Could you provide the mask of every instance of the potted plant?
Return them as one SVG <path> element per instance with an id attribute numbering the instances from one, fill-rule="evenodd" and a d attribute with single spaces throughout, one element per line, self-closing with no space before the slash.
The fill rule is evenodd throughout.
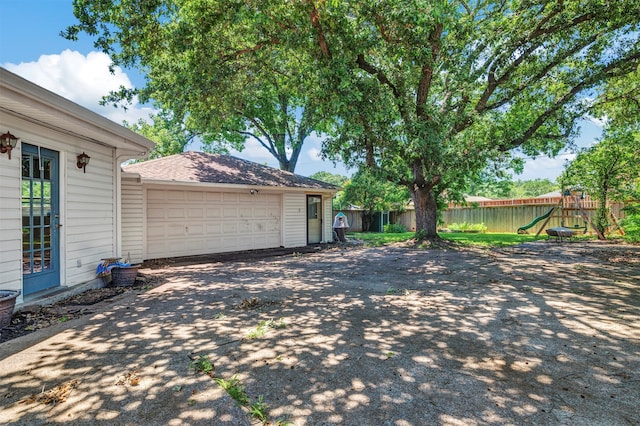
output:
<path id="1" fill-rule="evenodd" d="M 111 269 L 112 285 L 117 286 L 129 286 L 133 285 L 136 279 L 138 271 L 138 267 L 127 265 L 119 265 Z"/>
<path id="2" fill-rule="evenodd" d="M 101 277 L 106 286 L 129 286 L 133 285 L 136 279 L 138 270 L 138 266 L 132 266 L 127 260 L 123 262 L 119 257 L 117 258 L 107 258 L 101 259 L 101 263 L 99 264 L 96 272 L 98 277 Z"/>
<path id="3" fill-rule="evenodd" d="M 16 302 L 16 298 L 21 294 L 20 290 L 0 290 L 0 328 L 10 325 L 12 317 Z"/>

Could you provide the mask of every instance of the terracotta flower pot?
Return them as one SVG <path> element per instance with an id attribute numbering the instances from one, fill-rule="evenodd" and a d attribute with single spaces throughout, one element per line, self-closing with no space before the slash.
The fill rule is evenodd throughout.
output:
<path id="1" fill-rule="evenodd" d="M 21 292 L 18 290 L 0 290 L 0 328 L 10 325 L 17 298 Z"/>

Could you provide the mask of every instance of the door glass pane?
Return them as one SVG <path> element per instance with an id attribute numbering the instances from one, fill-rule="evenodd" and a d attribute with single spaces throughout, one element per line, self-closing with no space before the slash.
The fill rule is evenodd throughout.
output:
<path id="1" fill-rule="evenodd" d="M 51 250 L 48 249 L 43 251 L 44 255 L 43 256 L 43 268 L 44 270 L 51 269 Z"/>
<path id="2" fill-rule="evenodd" d="M 33 249 L 37 249 L 42 247 L 41 243 L 42 237 L 41 227 L 34 227 L 32 231 L 33 239 Z"/>
<path id="3" fill-rule="evenodd" d="M 43 229 L 43 237 L 42 246 L 45 248 L 51 248 L 51 227 L 46 225 Z"/>
<path id="4" fill-rule="evenodd" d="M 318 212 L 319 214 L 320 198 L 321 197 L 308 197 L 308 210 L 307 208 L 308 215 L 308 219 L 318 219 L 319 217 Z"/>
<path id="5" fill-rule="evenodd" d="M 27 154 L 23 154 L 22 159 L 22 176 L 27 178 L 31 176 L 30 175 L 31 157 Z M 29 181 L 25 181 L 24 183 L 23 181 L 23 187 L 24 189 L 24 184 L 29 184 Z"/>
<path id="6" fill-rule="evenodd" d="M 40 163 L 39 158 L 35 157 L 33 157 L 32 160 L 32 166 L 33 164 L 32 171 L 32 177 L 35 178 L 39 179 L 40 177 Z"/>
<path id="7" fill-rule="evenodd" d="M 44 171 L 43 172 L 43 178 L 46 180 L 50 180 L 51 178 L 51 160 L 49 159 L 44 159 L 43 164 Z"/>
<path id="8" fill-rule="evenodd" d="M 33 256 L 32 269 L 33 273 L 42 272 L 42 261 L 41 250 L 38 250 L 34 251 Z"/>

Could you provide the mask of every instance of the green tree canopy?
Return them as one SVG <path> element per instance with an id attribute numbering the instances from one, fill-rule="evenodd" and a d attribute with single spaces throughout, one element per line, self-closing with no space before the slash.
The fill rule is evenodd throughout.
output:
<path id="1" fill-rule="evenodd" d="M 636 129 L 622 128 L 607 128 L 603 139 L 593 146 L 582 151 L 576 157 L 567 167 L 561 178 L 563 185 L 582 189 L 600 202 L 596 214 L 595 225 L 600 234 L 604 235 L 610 223 L 608 201 L 627 201 L 638 195 L 638 187 L 640 172 L 640 133 Z"/>
<path id="2" fill-rule="evenodd" d="M 162 112 L 151 116 L 152 124 L 143 119 L 139 119 L 138 122 L 131 124 L 124 122 L 125 126 L 138 133 L 155 142 L 155 146 L 148 157 L 152 159 L 177 154 L 182 152 L 199 136 L 205 141 L 204 145 L 204 151 L 212 153 L 228 153 L 227 145 L 211 143 L 209 139 L 210 135 L 200 135 L 197 133 L 189 130 L 180 122 L 175 120 L 166 112 Z"/>
<path id="3" fill-rule="evenodd" d="M 373 175 L 368 169 L 364 168 L 356 173 L 351 180 L 346 183 L 344 187 L 344 193 L 341 200 L 343 204 L 356 206 L 361 209 L 363 231 L 369 231 L 374 219 L 374 213 L 389 210 L 402 210 L 407 204 L 410 199 L 410 195 L 406 187 L 399 186 Z"/>
<path id="4" fill-rule="evenodd" d="M 305 139 L 314 131 L 322 129 L 318 95 L 307 52 L 289 47 L 280 27 L 291 25 L 290 13 L 285 2 L 270 7 L 239 1 L 217 0 L 196 1 L 188 0 L 165 0 L 151 1 L 129 0 L 74 0 L 74 13 L 80 22 L 66 29 L 63 36 L 75 40 L 82 31 L 95 38 L 95 47 L 111 56 L 113 64 L 142 71 L 146 77 L 146 86 L 133 89 L 122 88 L 106 97 L 105 101 L 117 104 L 137 96 L 144 102 L 152 100 L 167 114 L 171 115 L 190 132 L 209 136 L 202 141 L 209 151 L 218 151 L 217 142 L 229 144 L 241 150 L 245 141 L 252 137 L 275 158 L 283 170 L 294 171 Z M 182 139 L 168 145 L 180 145 Z"/>
<path id="5" fill-rule="evenodd" d="M 324 171 L 320 171 L 313 174 L 308 177 L 324 182 L 335 185 L 336 186 L 343 187 L 345 183 L 350 179 L 345 176 Z"/>

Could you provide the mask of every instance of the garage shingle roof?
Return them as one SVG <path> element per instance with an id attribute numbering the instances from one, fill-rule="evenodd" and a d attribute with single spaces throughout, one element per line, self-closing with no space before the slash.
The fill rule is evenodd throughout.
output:
<path id="1" fill-rule="evenodd" d="M 336 186 L 323 182 L 227 155 L 212 154 L 190 151 L 174 155 L 124 166 L 123 171 L 139 174 L 143 180 L 150 180 L 201 183 L 250 185 L 273 187 L 308 188 L 313 189 L 338 190 Z"/>

